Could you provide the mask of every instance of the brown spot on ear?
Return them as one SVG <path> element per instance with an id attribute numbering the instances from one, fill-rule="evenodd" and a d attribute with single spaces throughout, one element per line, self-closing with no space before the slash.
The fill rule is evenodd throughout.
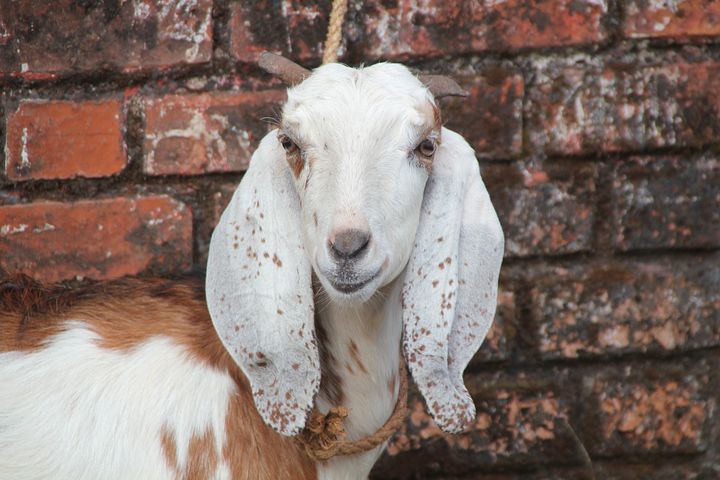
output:
<path id="1" fill-rule="evenodd" d="M 313 217 L 315 226 L 317 227 L 318 225 L 318 221 L 317 212 L 313 212 Z"/>
<path id="2" fill-rule="evenodd" d="M 354 341 L 350 340 L 349 349 L 350 354 L 357 365 L 363 373 L 367 374 L 368 371 L 362 362 L 360 357 L 358 348 Z"/>

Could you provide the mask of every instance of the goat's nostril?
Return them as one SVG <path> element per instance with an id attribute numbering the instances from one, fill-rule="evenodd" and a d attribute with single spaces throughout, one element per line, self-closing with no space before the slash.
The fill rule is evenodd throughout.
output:
<path id="1" fill-rule="evenodd" d="M 334 235 L 334 239 L 330 243 L 330 251 L 335 257 L 346 260 L 358 257 L 367 251 L 370 240 L 370 233 L 365 231 L 354 229 L 349 229 L 339 232 Z"/>

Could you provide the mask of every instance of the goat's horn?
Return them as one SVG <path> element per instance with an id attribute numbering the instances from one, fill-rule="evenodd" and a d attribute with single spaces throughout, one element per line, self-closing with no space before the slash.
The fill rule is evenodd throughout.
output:
<path id="1" fill-rule="evenodd" d="M 268 52 L 263 52 L 260 56 L 258 63 L 259 67 L 267 72 L 280 78 L 287 84 L 292 86 L 301 82 L 306 78 L 310 76 L 311 72 L 307 69 L 284 57 Z"/>
<path id="2" fill-rule="evenodd" d="M 469 93 L 461 88 L 459 84 L 450 78 L 445 76 L 437 75 L 419 75 L 418 78 L 433 94 L 435 98 L 441 98 L 447 96 L 458 96 L 465 97 L 469 96 Z"/>

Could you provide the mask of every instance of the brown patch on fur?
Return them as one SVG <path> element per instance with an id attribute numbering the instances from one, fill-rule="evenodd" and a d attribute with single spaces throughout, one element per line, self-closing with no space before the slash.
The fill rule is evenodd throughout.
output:
<path id="1" fill-rule="evenodd" d="M 319 316 L 316 311 L 315 318 L 315 327 L 320 359 L 321 371 L 320 393 L 333 405 L 342 405 L 344 398 L 344 393 L 342 387 L 342 380 L 337 371 L 338 361 L 327 348 L 327 334 L 320 320 Z"/>
<path id="2" fill-rule="evenodd" d="M 397 379 L 395 374 L 393 374 L 388 380 L 388 389 L 391 395 L 395 395 L 396 378 Z"/>
<path id="3" fill-rule="evenodd" d="M 287 160 L 295 178 L 298 178 L 304 166 L 304 163 L 300 152 L 296 152 L 287 155 Z"/>
<path id="4" fill-rule="evenodd" d="M 251 480 L 256 478 L 269 479 L 289 478 L 307 480 L 316 478 L 316 467 L 313 461 L 309 459 L 296 441 L 292 438 L 281 436 L 263 423 L 255 409 L 249 384 L 239 368 L 230 373 L 236 383 L 242 386 L 231 400 L 229 410 L 235 414 L 226 416 L 226 438 L 234 440 L 225 443 L 222 454 L 229 467 L 232 479 Z M 248 418 L 255 419 L 248 425 Z"/>
<path id="5" fill-rule="evenodd" d="M 229 375 L 235 382 L 237 389 L 230 401 L 226 419 L 225 444 L 222 451 L 222 462 L 228 465 L 234 479 L 268 479 L 287 478 L 316 479 L 316 466 L 292 439 L 278 434 L 263 422 L 254 405 L 249 383 L 220 341 L 212 325 L 204 299 L 204 282 L 202 278 L 185 278 L 177 280 L 155 279 L 133 279 L 93 284 L 74 289 L 63 286 L 46 287 L 23 276 L 0 279 L 0 351 L 39 349 L 51 337 L 67 329 L 70 320 L 83 322 L 99 336 L 98 344 L 104 348 L 119 350 L 131 349 L 153 337 L 168 337 L 185 348 L 194 359 Z M 220 462 L 214 446 L 212 431 L 193 437 L 188 446 L 190 456 L 185 478 L 208 478 Z M 162 430 L 159 440 L 166 458 L 171 465 L 177 465 L 177 446 L 170 432 Z"/>
<path id="6" fill-rule="evenodd" d="M 162 428 L 161 433 L 161 446 L 168 466 L 172 469 L 177 477 L 179 477 L 180 473 L 178 469 L 177 453 L 177 449 L 174 437 L 166 428 Z"/>
<path id="7" fill-rule="evenodd" d="M 70 310 L 76 303 L 85 301 L 95 296 L 96 292 L 86 287 L 80 287 L 72 289 L 64 285 L 45 286 L 22 274 L 0 277 L 0 351 L 24 351 L 36 349 L 42 346 L 46 339 L 62 331 L 62 325 L 56 319 Z"/>
<path id="8" fill-rule="evenodd" d="M 360 357 L 358 348 L 354 341 L 350 340 L 349 349 L 350 354 L 357 365 L 362 372 L 366 374 L 369 372 L 362 362 Z"/>
<path id="9" fill-rule="evenodd" d="M 437 144 L 437 148 L 439 148 L 441 139 L 440 135 L 442 127 L 442 121 L 440 109 L 436 105 L 430 104 L 430 111 L 426 112 L 431 119 L 432 124 L 421 134 L 421 139 L 425 139 L 436 131 L 435 135 Z M 426 170 L 428 174 L 432 174 L 434 155 L 428 158 L 420 158 L 420 162 Z"/>
<path id="10" fill-rule="evenodd" d="M 204 480 L 215 475 L 218 464 L 218 459 L 212 432 L 209 428 L 202 436 L 193 435 L 189 443 L 188 454 L 188 462 L 184 478 L 188 480 Z"/>

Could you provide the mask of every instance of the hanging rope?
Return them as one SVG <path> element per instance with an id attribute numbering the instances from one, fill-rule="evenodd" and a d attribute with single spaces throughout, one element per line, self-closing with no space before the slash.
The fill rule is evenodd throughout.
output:
<path id="1" fill-rule="evenodd" d="M 347 9 L 347 0 L 333 0 L 332 7 L 325 44 L 322 63 L 324 64 L 337 62 L 338 52 L 342 38 L 342 27 Z"/>
<path id="2" fill-rule="evenodd" d="M 324 461 L 337 455 L 351 455 L 371 450 L 383 444 L 403 423 L 407 414 L 408 374 L 401 354 L 399 369 L 399 376 L 400 382 L 397 400 L 393 412 L 387 421 L 372 435 L 352 442 L 342 440 L 346 435 L 343 423 L 348 414 L 347 408 L 341 406 L 333 408 L 325 415 L 314 409 L 303 431 L 297 438 L 310 458 L 316 461 Z"/>

